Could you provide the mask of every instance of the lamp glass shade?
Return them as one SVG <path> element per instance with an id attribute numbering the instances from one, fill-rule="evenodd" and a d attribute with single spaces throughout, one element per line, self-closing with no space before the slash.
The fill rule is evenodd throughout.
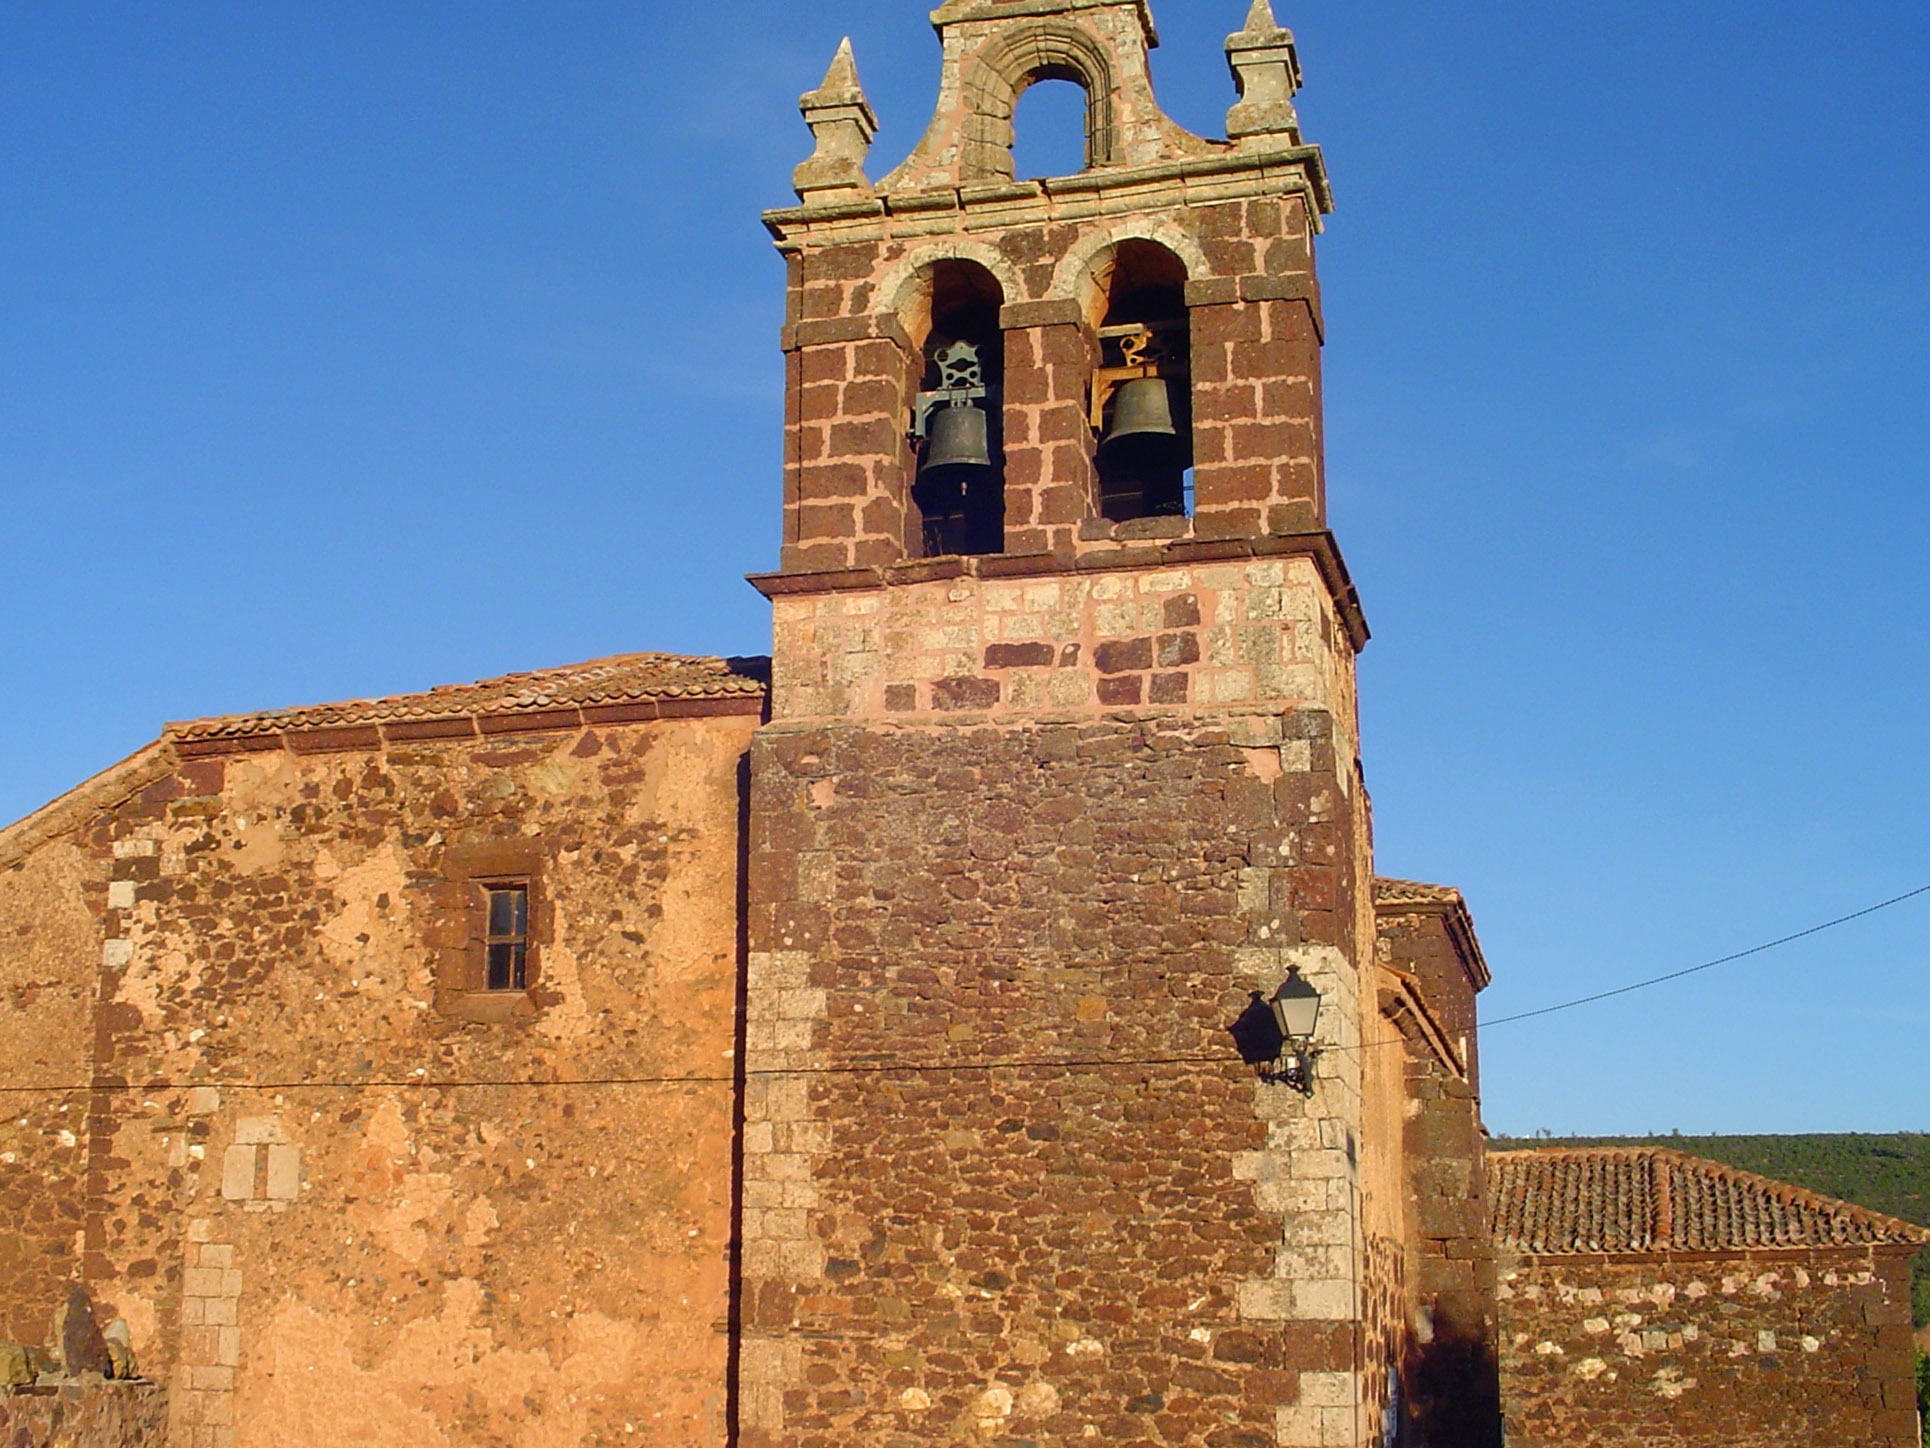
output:
<path id="1" fill-rule="evenodd" d="M 1275 992 L 1269 1003 L 1282 1035 L 1289 1040 L 1305 1041 L 1313 1036 L 1321 1003 L 1319 992 L 1299 974 L 1297 967 L 1290 967 L 1287 978 Z"/>

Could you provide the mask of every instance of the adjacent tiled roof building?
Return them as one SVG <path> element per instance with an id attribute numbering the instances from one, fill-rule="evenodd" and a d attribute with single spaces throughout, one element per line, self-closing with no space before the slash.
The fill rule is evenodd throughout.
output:
<path id="1" fill-rule="evenodd" d="M 1493 1227 L 1498 1246 L 1524 1254 L 1714 1251 L 1926 1243 L 1930 1234 L 1922 1228 L 1781 1182 L 1663 1148 L 1572 1148 L 1495 1152 L 1489 1157 Z"/>
<path id="2" fill-rule="evenodd" d="M 1802 1188 L 1659 1147 L 1495 1151 L 1488 1156 L 1491 1219 L 1499 1272 L 1500 1365 L 1510 1447 L 1749 1448 L 1800 1441 L 1808 1448 L 1914 1448 L 1918 1440 L 1912 1377 L 1908 1257 L 1930 1240 L 1930 1231 Z"/>

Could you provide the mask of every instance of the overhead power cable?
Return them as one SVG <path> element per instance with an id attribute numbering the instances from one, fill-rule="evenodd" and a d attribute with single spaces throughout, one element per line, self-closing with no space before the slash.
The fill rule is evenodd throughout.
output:
<path id="1" fill-rule="evenodd" d="M 396 1079 L 294 1079 L 274 1081 L 165 1080 L 0 1086 L 0 1095 L 139 1094 L 205 1087 L 233 1091 L 282 1092 L 328 1089 L 449 1090 L 729 1085 L 740 1079 L 738 1073 L 603 1077 L 471 1079 L 430 1078 L 425 1069 L 418 1075 Z M 1227 1056 L 1218 1053 L 1130 1058 L 1011 1058 L 998 1060 L 926 1062 L 898 1061 L 797 1068 L 746 1068 L 741 1078 L 918 1075 L 943 1073 L 1039 1070 L 1075 1071 L 1227 1064 Z M 1930 893 L 1930 883 L 1878 903 L 1791 934 L 1687 968 L 1557 1004 L 1479 1023 L 1482 1030 L 1581 1007 L 1690 976 L 1807 938 Z M 1341 1054 L 1405 1045 L 1405 1038 L 1399 1036 L 1347 1046 L 1324 1047 L 1323 1054 Z"/>
<path id="2" fill-rule="evenodd" d="M 1826 931 L 1930 893 L 1930 883 L 1897 896 L 1843 916 L 1701 964 L 1557 1004 L 1481 1022 L 1479 1027 L 1484 1030 L 1568 1010 L 1624 995 L 1710 970 Z"/>

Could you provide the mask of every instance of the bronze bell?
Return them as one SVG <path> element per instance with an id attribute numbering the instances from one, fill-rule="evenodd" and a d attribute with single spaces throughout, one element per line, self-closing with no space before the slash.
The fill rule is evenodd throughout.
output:
<path id="1" fill-rule="evenodd" d="M 1109 401 L 1110 421 L 1100 446 L 1105 449 L 1130 438 L 1158 438 L 1177 439 L 1177 433 L 1168 383 L 1156 376 L 1124 381 L 1116 387 Z"/>
<path id="2" fill-rule="evenodd" d="M 988 469 L 992 466 L 988 414 L 981 408 L 967 404 L 952 404 L 933 410 L 928 418 L 926 443 L 918 474 L 919 483 L 938 482 L 967 473 Z"/>
<path id="3" fill-rule="evenodd" d="M 1184 471 L 1188 465 L 1189 441 L 1176 420 L 1172 389 L 1166 380 L 1150 376 L 1120 382 L 1107 401 L 1108 425 L 1096 455 L 1102 517 L 1115 521 L 1185 514 Z"/>

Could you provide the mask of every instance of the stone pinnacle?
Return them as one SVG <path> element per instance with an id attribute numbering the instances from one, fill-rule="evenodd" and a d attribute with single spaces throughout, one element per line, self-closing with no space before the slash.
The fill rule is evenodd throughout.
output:
<path id="1" fill-rule="evenodd" d="M 1270 0 L 1253 0 L 1243 28 L 1246 33 L 1253 34 L 1269 33 L 1280 29 L 1274 14 Z"/>
<path id="2" fill-rule="evenodd" d="M 823 92 L 861 90 L 855 64 L 855 58 L 849 36 L 842 39 L 819 88 Z M 1256 0 L 1260 4 L 1264 4 L 1266 0 Z"/>

